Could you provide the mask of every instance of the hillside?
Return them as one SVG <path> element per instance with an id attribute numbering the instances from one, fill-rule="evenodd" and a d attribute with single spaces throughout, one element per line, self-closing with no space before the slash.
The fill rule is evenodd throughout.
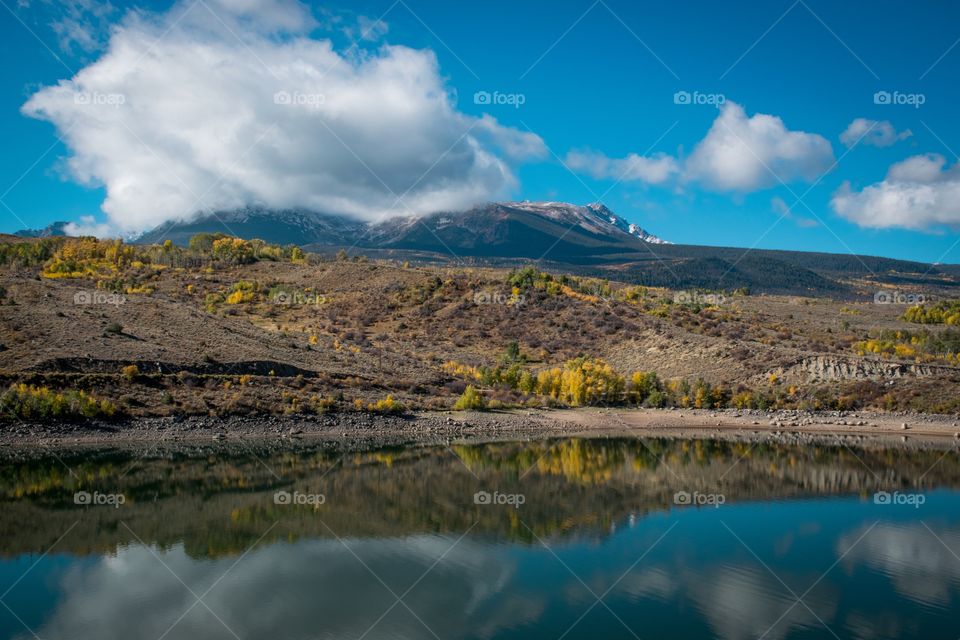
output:
<path id="1" fill-rule="evenodd" d="M 114 404 L 117 415 L 304 413 L 332 411 L 399 411 L 405 408 L 451 408 L 471 384 L 487 406 L 555 406 L 604 403 L 661 406 L 908 409 L 951 413 L 960 407 L 959 337 L 950 305 L 922 307 L 924 325 L 905 319 L 906 306 L 791 296 L 749 295 L 745 292 L 648 287 L 527 268 L 517 270 L 428 266 L 355 258 L 331 259 L 263 243 L 206 237 L 192 249 L 64 239 L 8 240 L 0 244 L 0 376 L 5 386 L 21 382 L 29 387 L 4 395 L 4 408 L 19 415 L 55 406 L 86 406 L 84 398 L 39 396 L 29 385 L 56 393 L 77 390 Z"/>

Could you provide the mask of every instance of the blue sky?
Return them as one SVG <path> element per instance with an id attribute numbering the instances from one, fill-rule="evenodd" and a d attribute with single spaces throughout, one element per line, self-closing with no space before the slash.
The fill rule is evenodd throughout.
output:
<path id="1" fill-rule="evenodd" d="M 960 6 L 943 2 L 825 2 L 816 0 L 747 2 L 430 2 L 423 0 L 310 4 L 305 18 L 290 1 L 264 0 L 258 14 L 234 15 L 239 0 L 107 4 L 93 0 L 3 0 L 0 42 L 6 61 L 0 91 L 0 125 L 6 145 L 0 164 L 1 231 L 87 217 L 83 227 L 130 232 L 163 218 L 168 194 L 171 213 L 195 199 L 167 193 L 181 187 L 213 208 L 248 197 L 274 204 L 341 207 L 341 212 L 376 218 L 391 196 L 412 189 L 401 213 L 489 196 L 586 203 L 599 199 L 625 218 L 664 238 L 681 243 L 858 253 L 953 263 L 960 262 L 960 175 L 953 169 L 959 149 Z M 347 67 L 319 110 L 330 117 L 325 123 L 256 115 L 235 130 L 215 126 L 245 109 L 245 97 L 225 83 L 235 104 L 211 107 L 210 96 L 144 108 L 147 94 L 135 71 L 119 82 L 104 78 L 124 65 L 95 67 L 118 43 L 110 43 L 107 28 L 120 24 L 133 44 L 135 62 L 157 59 L 149 82 L 158 92 L 184 75 L 165 61 L 167 42 L 151 47 L 145 34 L 231 46 L 252 65 L 286 65 L 291 51 L 278 49 L 297 39 L 330 40 Z M 111 94 L 95 87 L 121 86 L 126 104 L 104 106 L 104 117 L 78 113 L 48 89 L 80 72 L 93 78 L 70 88 L 107 103 Z M 309 149 L 276 146 L 288 174 L 304 171 L 304 180 L 276 189 L 285 179 L 264 168 L 274 137 L 330 142 L 328 135 L 343 145 L 334 161 Z M 217 111 L 206 146 L 162 146 L 175 123 L 200 121 Z M 337 111 L 336 96 L 373 85 L 359 108 Z M 378 88 L 395 80 L 418 85 L 392 104 Z M 436 80 L 428 79 L 430 59 L 383 52 L 385 46 L 436 55 Z M 136 5 L 148 27 L 119 22 Z M 444 106 L 425 98 L 439 83 L 447 94 Z M 112 120 L 130 105 L 142 110 L 137 120 Z M 677 104 L 676 94 L 723 104 Z M 879 91 L 911 104 L 877 104 Z M 473 156 L 455 131 L 465 122 Z M 221 151 L 242 166 L 209 160 Z M 218 134 L 241 147 L 218 149 Z M 276 29 L 263 28 L 264 16 L 278 17 Z M 449 132 L 429 145 L 420 144 L 438 130 Z M 175 177 L 163 183 L 156 176 L 167 171 Z"/>

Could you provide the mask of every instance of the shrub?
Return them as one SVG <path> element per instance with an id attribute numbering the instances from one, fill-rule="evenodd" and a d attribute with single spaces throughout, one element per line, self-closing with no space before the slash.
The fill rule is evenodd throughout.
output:
<path id="1" fill-rule="evenodd" d="M 234 237 L 224 237 L 213 240 L 211 250 L 213 258 L 236 264 L 246 264 L 254 261 L 254 248 L 250 241 Z"/>
<path id="2" fill-rule="evenodd" d="M 904 319 L 909 322 L 921 324 L 942 324 L 956 326 L 960 326 L 960 301 L 943 301 L 933 305 L 918 305 L 908 308 L 904 315 Z"/>
<path id="3" fill-rule="evenodd" d="M 454 405 L 454 409 L 459 411 L 478 410 L 483 410 L 485 407 L 484 399 L 481 393 L 473 386 L 469 385 Z"/>
<path id="4" fill-rule="evenodd" d="M 239 281 L 232 286 L 230 294 L 226 297 L 226 303 L 232 305 L 249 302 L 253 300 L 257 289 L 256 283 L 245 281 Z"/>
<path id="5" fill-rule="evenodd" d="M 662 392 L 658 390 L 652 392 L 646 399 L 644 402 L 644 406 L 652 408 L 662 408 L 666 406 L 667 402 L 667 396 Z"/>
<path id="6" fill-rule="evenodd" d="M 218 293 L 208 293 L 205 297 L 204 304 L 205 308 L 208 313 L 214 313 L 218 305 L 224 301 L 224 297 Z"/>
<path id="7" fill-rule="evenodd" d="M 123 332 L 123 328 L 120 324 L 115 322 L 111 322 L 105 327 L 104 332 L 112 334 L 120 334 Z"/>
<path id="8" fill-rule="evenodd" d="M 125 380 L 132 382 L 139 376 L 140 372 L 136 364 L 132 364 L 122 368 L 121 374 Z"/>
<path id="9" fill-rule="evenodd" d="M 388 394 L 385 398 L 373 403 L 367 405 L 367 410 L 378 413 L 389 414 L 397 414 L 405 412 L 406 409 L 404 405 L 395 400 L 392 394 Z"/>
<path id="10" fill-rule="evenodd" d="M 631 402 L 640 405 L 644 403 L 651 393 L 660 389 L 660 382 L 656 372 L 638 372 L 632 373 L 630 384 L 629 398 Z"/>
<path id="11" fill-rule="evenodd" d="M 221 233 L 200 233 L 191 237 L 188 243 L 188 246 L 191 250 L 202 253 L 210 252 L 212 250 L 214 242 L 229 237 L 225 234 Z"/>
<path id="12" fill-rule="evenodd" d="M 117 407 L 109 400 L 99 400 L 80 390 L 69 390 L 62 392 L 51 391 L 49 388 L 23 384 L 13 384 L 0 398 L 0 408 L 5 416 L 13 416 L 23 419 L 58 419 L 112 417 L 117 411 Z"/>

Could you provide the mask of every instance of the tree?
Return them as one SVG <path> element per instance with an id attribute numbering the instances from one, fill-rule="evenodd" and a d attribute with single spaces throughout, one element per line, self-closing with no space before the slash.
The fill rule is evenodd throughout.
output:
<path id="1" fill-rule="evenodd" d="M 520 362 L 522 358 L 519 345 L 517 341 L 510 341 L 507 345 L 504 357 L 505 362 L 510 363 Z"/>
<path id="2" fill-rule="evenodd" d="M 472 385 L 468 385 L 461 396 L 454 405 L 454 409 L 460 411 L 477 410 L 481 410 L 485 408 L 485 402 L 481 393 Z"/>

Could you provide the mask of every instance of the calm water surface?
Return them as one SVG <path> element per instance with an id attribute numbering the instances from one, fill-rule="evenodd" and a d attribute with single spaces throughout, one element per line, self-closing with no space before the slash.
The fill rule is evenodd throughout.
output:
<path id="1" fill-rule="evenodd" d="M 0 636 L 7 638 L 81 639 L 242 638 L 725 638 L 959 638 L 960 626 L 960 464 L 955 451 L 911 451 L 839 446 L 803 447 L 657 439 L 568 439 L 542 442 L 397 449 L 342 454 L 318 448 L 291 454 L 244 448 L 138 457 L 112 450 L 0 466 Z"/>

